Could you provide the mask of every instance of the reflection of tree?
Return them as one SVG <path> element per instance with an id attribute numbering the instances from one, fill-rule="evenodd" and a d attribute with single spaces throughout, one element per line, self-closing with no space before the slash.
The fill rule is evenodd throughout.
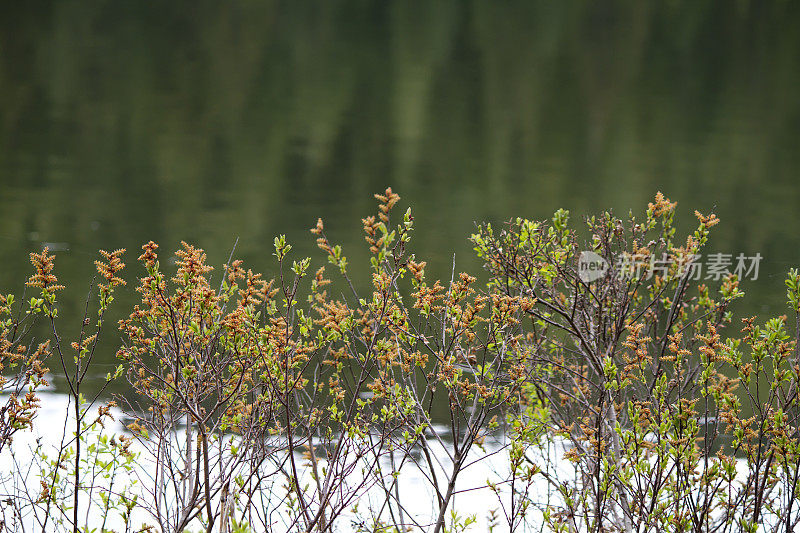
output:
<path id="1" fill-rule="evenodd" d="M 371 192 L 391 183 L 416 207 L 420 231 L 416 241 L 438 275 L 447 276 L 454 248 L 463 268 L 477 268 L 465 242 L 474 220 L 504 218 L 518 214 L 541 217 L 560 205 L 581 213 L 640 205 L 661 187 L 686 208 L 716 206 L 724 223 L 716 243 L 733 251 L 761 251 L 768 260 L 797 261 L 800 189 L 796 184 L 800 102 L 795 96 L 800 76 L 800 8 L 794 3 L 685 1 L 668 3 L 564 2 L 361 4 L 338 2 L 312 8 L 293 3 L 231 3 L 73 2 L 6 3 L 0 10 L 0 254 L 9 260 L 0 273 L 3 288 L 23 279 L 27 261 L 19 251 L 37 245 L 28 233 L 36 231 L 40 240 L 69 241 L 73 251 L 135 245 L 153 238 L 172 248 L 181 238 L 198 241 L 220 262 L 237 235 L 244 258 L 265 264 L 273 234 L 286 232 L 301 252 L 311 252 L 314 243 L 304 232 L 319 214 L 342 233 L 338 240 L 353 250 L 361 246 L 357 218 L 370 210 Z M 91 270 L 88 256 L 74 256 L 61 264 L 66 280 Z"/>

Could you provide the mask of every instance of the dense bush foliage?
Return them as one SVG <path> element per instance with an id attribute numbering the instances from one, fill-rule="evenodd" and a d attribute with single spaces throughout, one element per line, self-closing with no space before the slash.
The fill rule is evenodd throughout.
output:
<path id="1" fill-rule="evenodd" d="M 731 334 L 731 302 L 743 295 L 736 277 L 728 274 L 715 289 L 699 283 L 691 268 L 718 218 L 699 214 L 697 231 L 680 240 L 672 223 L 676 206 L 659 193 L 642 218 L 619 219 L 609 212 L 588 219 L 582 231 L 570 227 L 568 213 L 559 210 L 550 222 L 515 219 L 498 228 L 484 224 L 471 239 L 489 274 L 488 285 L 454 269 L 447 283 L 427 279 L 424 263 L 410 251 L 414 222 L 410 209 L 395 218 L 398 196 L 389 189 L 378 198 L 378 212 L 362 221 L 371 256 L 371 289 L 350 277 L 343 249 L 329 241 L 321 219 L 312 230 L 336 281 L 308 258 L 294 259 L 284 237 L 274 239 L 278 276 L 268 281 L 231 258 L 216 279 L 203 251 L 184 243 L 170 272 L 161 267 L 156 243 L 146 243 L 139 258 L 144 273 L 136 286 L 141 300 L 118 325 L 123 341 L 117 354 L 121 365 L 106 380 L 127 378 L 131 393 L 106 404 L 81 392 L 122 277 L 124 250 L 100 253 L 97 298 L 90 300 L 71 353 L 60 336 L 54 258 L 47 250 L 30 256 L 36 271 L 27 284 L 39 294 L 19 304 L 11 295 L 2 297 L 0 452 L 13 467 L 3 474 L 2 524 L 9 530 L 118 531 L 463 531 L 480 519 L 489 530 L 618 531 L 793 531 L 800 517 L 800 436 L 798 432 L 800 277 L 793 270 L 786 281 L 793 318 L 745 319 L 740 337 Z M 45 364 L 55 365 L 65 377 L 70 401 L 61 443 L 54 447 L 40 440 L 25 446 L 13 437 L 36 426 L 37 393 L 47 386 Z M 626 269 L 610 268 L 591 282 L 578 275 L 579 259 L 585 250 Z M 410 471 L 419 477 L 432 500 L 427 514 L 411 506 L 421 488 L 402 482 Z M 457 496 L 481 488 L 486 508 L 465 510 L 454 503 Z M 494 472 L 480 487 L 463 485 L 468 472 L 490 462 Z M 32 324 L 38 320 L 49 324 L 50 341 L 32 343 Z M 106 425 L 122 411 L 127 420 L 124 432 Z"/>

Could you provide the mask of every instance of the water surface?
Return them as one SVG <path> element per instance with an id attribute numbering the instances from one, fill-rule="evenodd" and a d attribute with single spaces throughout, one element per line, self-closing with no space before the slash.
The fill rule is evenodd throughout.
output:
<path id="1" fill-rule="evenodd" d="M 343 244 L 356 276 L 366 274 L 360 219 L 375 210 L 371 194 L 391 184 L 416 211 L 416 254 L 429 261 L 429 273 L 449 278 L 453 252 L 460 270 L 479 269 L 466 240 L 475 222 L 521 216 L 544 218 L 561 206 L 580 216 L 606 208 L 642 210 L 658 189 L 679 202 L 679 216 L 688 229 L 694 209 L 716 210 L 722 220 L 713 240 L 713 250 L 764 255 L 760 279 L 743 287 L 750 294 L 740 313 L 784 313 L 783 272 L 800 261 L 800 4 L 793 2 L 547 2 L 330 2 L 310 7 L 298 2 L 172 2 L 69 0 L 2 3 L 0 12 L 0 291 L 19 291 L 28 272 L 27 253 L 55 242 L 60 279 L 71 287 L 62 297 L 65 317 L 81 314 L 96 248 L 128 248 L 131 267 L 142 243 L 155 239 L 166 253 L 184 239 L 208 249 L 210 261 L 221 265 L 238 237 L 237 255 L 253 268 L 273 275 L 272 237 L 284 232 L 299 254 L 316 253 L 309 229 L 321 215 L 333 239 Z M 133 282 L 120 296 L 121 308 L 134 302 Z M 113 364 L 112 345 L 98 363 Z"/>

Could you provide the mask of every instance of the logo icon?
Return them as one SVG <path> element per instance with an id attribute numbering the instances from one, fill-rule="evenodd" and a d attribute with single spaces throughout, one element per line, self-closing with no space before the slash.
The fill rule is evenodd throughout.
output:
<path id="1" fill-rule="evenodd" d="M 578 278 L 585 283 L 589 283 L 597 280 L 603 277 L 608 269 L 608 263 L 603 257 L 596 253 L 591 251 L 582 251 L 578 260 Z"/>

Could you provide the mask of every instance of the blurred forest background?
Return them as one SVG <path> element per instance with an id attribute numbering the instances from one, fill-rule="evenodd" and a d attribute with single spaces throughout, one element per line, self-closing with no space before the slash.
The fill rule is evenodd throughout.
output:
<path id="1" fill-rule="evenodd" d="M 578 218 L 608 208 L 641 213 L 658 189 L 678 203 L 679 227 L 694 227 L 693 209 L 716 210 L 722 221 L 712 236 L 712 251 L 763 255 L 760 279 L 742 284 L 749 297 L 738 306 L 742 315 L 784 312 L 783 275 L 800 257 L 800 3 L 788 1 L 552 1 L 322 2 L 313 6 L 298 2 L 35 0 L 0 5 L 0 291 L 20 293 L 30 269 L 27 254 L 51 243 L 60 280 L 71 287 L 62 297 L 63 315 L 78 325 L 97 249 L 127 247 L 128 280 L 142 273 L 135 260 L 142 242 L 159 241 L 164 259 L 185 239 L 206 249 L 213 265 L 224 262 L 238 237 L 237 255 L 255 270 L 274 276 L 273 237 L 284 232 L 299 256 L 311 254 L 322 264 L 308 230 L 321 215 L 333 240 L 342 244 L 356 277 L 369 284 L 360 219 L 374 212 L 373 193 L 392 185 L 416 216 L 415 249 L 435 276 L 449 278 L 454 252 L 458 269 L 476 272 L 480 267 L 467 241 L 476 221 L 501 221 L 513 216 L 544 218 L 562 206 Z M 129 282 L 118 310 L 135 302 L 134 283 Z M 114 363 L 113 345 L 101 360 Z"/>

